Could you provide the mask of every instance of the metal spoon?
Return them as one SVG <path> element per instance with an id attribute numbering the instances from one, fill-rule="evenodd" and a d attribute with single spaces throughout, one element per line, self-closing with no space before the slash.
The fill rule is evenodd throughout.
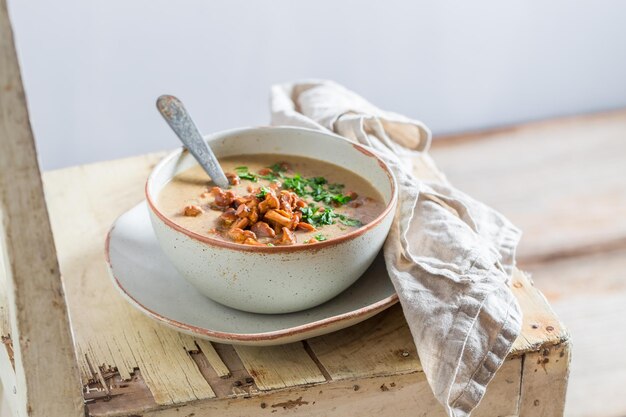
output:
<path id="1" fill-rule="evenodd" d="M 157 108 L 166 121 L 181 141 L 202 167 L 207 173 L 216 185 L 223 188 L 227 188 L 229 183 L 215 155 L 203 138 L 196 125 L 179 99 L 170 95 L 162 95 L 157 100 Z"/>

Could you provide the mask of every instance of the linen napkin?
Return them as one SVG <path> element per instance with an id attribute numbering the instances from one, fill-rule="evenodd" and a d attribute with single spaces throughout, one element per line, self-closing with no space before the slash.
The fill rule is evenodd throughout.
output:
<path id="1" fill-rule="evenodd" d="M 424 372 L 436 398 L 446 409 L 448 416 L 467 417 L 483 397 L 487 385 L 503 362 L 521 328 L 521 310 L 510 288 L 510 276 L 515 263 L 515 252 L 521 233 L 501 214 L 454 188 L 442 178 L 437 181 L 422 181 L 414 175 L 412 161 L 417 157 L 430 162 L 427 152 L 432 137 L 428 128 L 422 123 L 391 112 L 380 110 L 358 95 L 333 82 L 316 80 L 273 86 L 271 92 L 272 125 L 292 125 L 330 131 L 370 147 L 389 165 L 396 177 L 399 187 L 398 207 L 391 230 L 384 246 L 384 256 L 389 274 L 397 293 L 413 337 Z"/>

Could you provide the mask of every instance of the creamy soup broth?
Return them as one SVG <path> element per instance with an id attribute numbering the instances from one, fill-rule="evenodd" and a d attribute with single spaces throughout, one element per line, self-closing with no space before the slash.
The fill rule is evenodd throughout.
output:
<path id="1" fill-rule="evenodd" d="M 244 155 L 221 158 L 220 163 L 232 183 L 228 189 L 222 190 L 215 186 L 200 166 L 195 166 L 178 174 L 163 188 L 158 197 L 158 208 L 169 218 L 179 225 L 195 233 L 232 242 L 270 246 L 289 244 L 313 244 L 346 234 L 372 221 L 381 214 L 385 206 L 383 198 L 370 183 L 358 175 L 341 167 L 326 162 L 302 157 L 260 154 L 262 155 Z M 250 226 L 257 216 L 274 231 L 274 236 L 267 236 L 265 225 Z M 273 219 L 293 219 L 290 224 L 276 223 Z M 271 194 L 279 200 L 279 208 L 273 207 L 274 198 L 266 194 Z M 246 224 L 233 233 L 232 227 Z M 233 194 L 237 200 L 227 204 Z M 239 220 L 248 215 L 247 221 Z M 306 223 L 298 227 L 293 224 Z M 285 226 L 291 231 L 283 231 Z M 240 209 L 241 204 L 248 205 Z M 265 209 L 265 215 L 260 212 Z"/>

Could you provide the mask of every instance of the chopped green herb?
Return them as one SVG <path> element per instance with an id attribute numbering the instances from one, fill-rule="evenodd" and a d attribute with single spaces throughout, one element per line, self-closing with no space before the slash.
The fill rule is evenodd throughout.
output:
<path id="1" fill-rule="evenodd" d="M 344 186 L 343 184 L 327 184 L 327 180 L 323 177 L 302 178 L 298 173 L 292 177 L 288 177 L 280 174 L 283 180 L 283 187 L 291 190 L 301 197 L 307 195 L 311 196 L 315 202 L 322 202 L 327 205 L 330 204 L 343 205 L 350 201 L 350 197 L 342 193 Z"/>
<path id="2" fill-rule="evenodd" d="M 274 247 L 275 245 L 271 243 L 267 243 L 266 246 L 270 247 Z"/>
<path id="3" fill-rule="evenodd" d="M 270 173 L 266 175 L 257 174 L 257 177 L 263 179 L 271 181 L 276 181 L 278 177 L 273 173 Z"/>
<path id="4" fill-rule="evenodd" d="M 314 212 L 314 208 L 309 205 L 301 208 L 300 208 L 303 218 L 307 218 L 313 215 Z"/>
<path id="5" fill-rule="evenodd" d="M 309 206 L 301 209 L 302 214 L 302 219 L 313 226 L 318 227 L 324 225 L 330 225 L 335 223 L 335 220 L 338 216 L 332 208 L 327 207 L 322 211 L 318 208 L 312 208 Z"/>
<path id="6" fill-rule="evenodd" d="M 300 176 L 299 174 L 295 174 L 293 177 L 289 178 L 290 177 L 285 177 L 283 181 L 283 187 L 293 190 L 298 196 L 303 196 L 306 194 L 305 187 L 307 185 L 307 181 Z"/>
<path id="7" fill-rule="evenodd" d="M 254 174 L 248 173 L 244 174 L 239 174 L 239 176 L 241 179 L 245 179 L 249 180 L 253 182 L 257 182 L 257 178 Z"/>
<path id="8" fill-rule="evenodd" d="M 238 176 L 242 179 L 246 179 L 255 182 L 257 182 L 257 178 L 254 174 L 250 173 L 248 167 L 244 166 L 240 166 L 235 168 L 235 170 Z"/>
<path id="9" fill-rule="evenodd" d="M 343 190 L 345 186 L 343 185 L 345 184 L 334 183 L 328 185 L 328 190 L 332 193 L 339 194 L 337 193 L 342 193 Z"/>
<path id="10" fill-rule="evenodd" d="M 255 196 L 260 199 L 266 198 L 264 197 L 272 191 L 267 187 L 263 187 L 265 186 L 261 187 L 260 192 Z"/>
<path id="11" fill-rule="evenodd" d="M 328 240 L 327 239 L 324 235 L 320 233 L 321 234 L 318 234 L 314 236 L 316 240 L 321 242 L 322 241 Z"/>
<path id="12" fill-rule="evenodd" d="M 351 197 L 347 195 L 339 194 L 337 194 L 332 196 L 332 200 L 336 203 L 340 205 L 342 205 L 348 203 L 351 199 Z"/>
<path id="13" fill-rule="evenodd" d="M 326 225 L 330 225 L 335 223 L 334 219 L 337 217 L 337 216 L 332 209 L 328 208 L 326 208 L 320 215 L 318 220 L 319 224 Z"/>
<path id="14" fill-rule="evenodd" d="M 359 227 L 363 224 L 362 223 L 359 219 L 350 218 L 344 215 L 339 215 L 339 222 L 347 226 L 355 227 Z"/>

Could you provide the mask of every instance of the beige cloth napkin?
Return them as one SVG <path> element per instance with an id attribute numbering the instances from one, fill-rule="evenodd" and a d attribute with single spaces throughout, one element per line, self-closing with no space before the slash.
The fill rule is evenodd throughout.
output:
<path id="1" fill-rule="evenodd" d="M 387 269 L 397 292 L 425 373 L 435 396 L 446 409 L 449 416 L 468 416 L 484 395 L 486 388 L 508 353 L 521 328 L 521 310 L 510 288 L 510 277 L 515 261 L 515 250 L 521 234 L 504 216 L 443 182 L 426 182 L 414 177 L 411 161 L 417 156 L 425 157 L 431 138 L 430 132 L 424 124 L 393 113 L 380 110 L 356 94 L 331 81 L 310 81 L 272 86 L 271 95 L 272 125 L 292 125 L 330 131 L 373 148 L 391 167 L 399 184 L 399 201 L 396 215 L 384 248 Z"/>

